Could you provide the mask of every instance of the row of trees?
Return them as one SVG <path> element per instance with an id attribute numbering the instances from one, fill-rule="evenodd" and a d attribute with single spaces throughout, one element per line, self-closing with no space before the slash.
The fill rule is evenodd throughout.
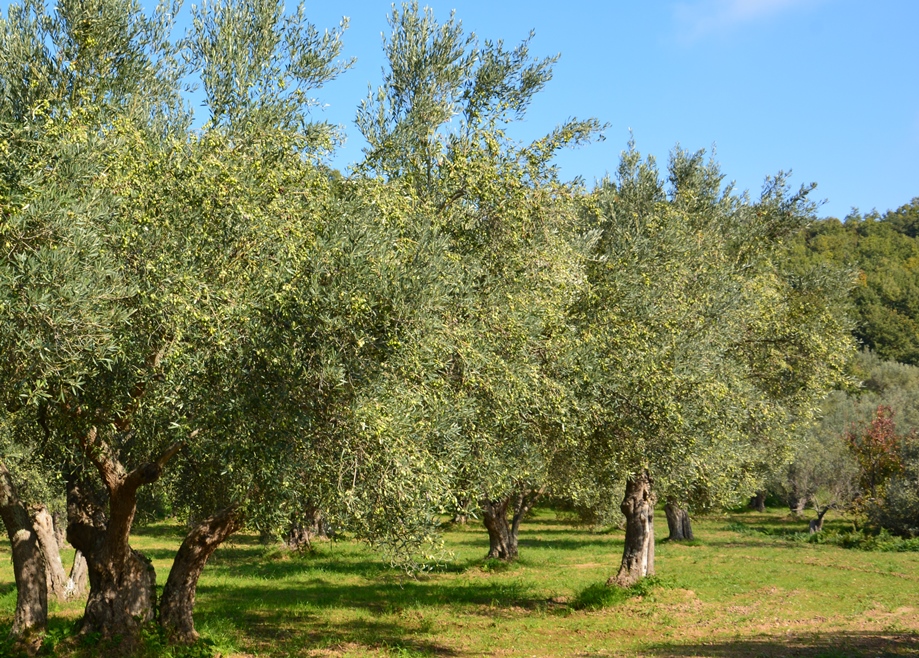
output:
<path id="1" fill-rule="evenodd" d="M 881 528 L 905 537 L 919 536 L 919 506 L 916 494 L 916 474 L 919 469 L 916 452 L 919 423 L 919 367 L 882 360 L 874 353 L 865 351 L 857 356 L 850 365 L 862 386 L 833 392 L 822 402 L 820 418 L 806 433 L 791 461 L 780 467 L 767 483 L 768 490 L 785 500 L 794 513 L 799 514 L 809 505 L 818 512 L 818 521 L 813 529 L 819 529 L 824 515 L 831 510 L 854 512 L 856 519 L 875 529 Z"/>
<path id="2" fill-rule="evenodd" d="M 665 173 L 629 145 L 614 175 L 591 190 L 560 180 L 551 160 L 559 149 L 589 143 L 603 128 L 596 120 L 568 120 L 534 143 L 516 143 L 506 132 L 550 78 L 554 60 L 531 57 L 529 38 L 514 48 L 466 34 L 455 17 L 441 23 L 415 3 L 392 9 L 383 85 L 358 108 L 356 124 L 370 145 L 354 173 L 345 179 L 323 164 L 338 129 L 310 118 L 315 89 L 348 68 L 340 56 L 342 29 L 320 34 L 299 10 L 287 15 L 276 0 L 216 0 L 196 6 L 189 34 L 173 42 L 173 4 L 146 16 L 129 0 L 62 0 L 50 11 L 37 0 L 22 0 L 0 23 L 0 247 L 0 380 L 8 477 L 0 505 L 13 548 L 19 598 L 13 633 L 26 635 L 44 625 L 42 558 L 24 503 L 45 492 L 16 493 L 25 473 L 66 490 L 67 538 L 87 559 L 90 588 L 81 630 L 131 638 L 154 617 L 178 642 L 196 639 L 192 617 L 197 577 L 217 545 L 242 526 L 274 530 L 312 508 L 409 567 L 435 556 L 437 515 L 473 504 L 482 511 L 494 558 L 515 558 L 517 528 L 536 497 L 547 494 L 594 506 L 625 490 L 626 545 L 620 569 L 609 581 L 626 586 L 653 572 L 653 509 L 659 495 L 676 511 L 746 496 L 773 464 L 786 458 L 824 393 L 840 381 L 851 344 L 844 312 L 847 274 L 789 259 L 780 247 L 814 217 L 808 188 L 790 192 L 783 174 L 768 180 L 759 199 L 736 193 L 705 154 L 674 150 Z M 193 518 L 159 597 L 151 564 L 129 544 L 139 494 L 153 485 L 171 508 Z M 181 85 L 193 71 L 201 77 L 210 119 L 194 130 Z"/>

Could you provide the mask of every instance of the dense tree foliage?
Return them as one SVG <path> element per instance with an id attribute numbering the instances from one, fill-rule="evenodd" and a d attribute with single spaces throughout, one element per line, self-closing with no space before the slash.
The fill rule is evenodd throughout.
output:
<path id="1" fill-rule="evenodd" d="M 559 181 L 550 160 L 558 149 L 584 143 L 596 136 L 601 126 L 594 120 L 570 120 L 531 144 L 518 144 L 506 135 L 508 124 L 523 117 L 533 97 L 551 77 L 553 59 L 535 59 L 529 53 L 529 38 L 513 49 L 465 33 L 455 16 L 442 24 L 414 3 L 393 9 L 389 20 L 393 33 L 383 45 L 388 63 L 383 86 L 360 107 L 356 122 L 369 143 L 361 169 L 404 191 L 419 215 L 433 217 L 449 241 L 449 248 L 458 265 L 459 286 L 448 316 L 453 352 L 439 370 L 435 404 L 449 412 L 459 433 L 443 449 L 465 457 L 457 462 L 454 496 L 460 501 L 478 501 L 491 535 L 490 556 L 509 560 L 517 556 L 516 535 L 521 519 L 535 498 L 549 487 L 552 473 L 562 474 L 566 450 L 575 430 L 574 399 L 551 365 L 567 340 L 565 314 L 581 277 L 584 240 L 579 233 L 572 195 L 576 189 Z M 506 514 L 511 503 L 510 526 Z"/>
<path id="2" fill-rule="evenodd" d="M 848 352 L 845 273 L 802 255 L 784 257 L 779 246 L 813 218 L 807 190 L 789 191 L 782 175 L 770 180 L 756 202 L 734 192 L 704 154 L 674 150 L 665 178 L 630 145 L 616 174 L 591 192 L 558 178 L 553 154 L 599 137 L 597 120 L 569 120 L 532 143 L 517 143 L 507 133 L 550 79 L 554 60 L 531 57 L 529 37 L 514 48 L 466 34 L 454 16 L 442 24 L 415 3 L 392 8 L 383 84 L 358 109 L 357 124 L 369 143 L 364 160 L 347 179 L 323 164 L 338 130 L 312 116 L 313 91 L 345 70 L 340 29 L 319 34 L 300 7 L 288 15 L 277 0 L 214 0 L 194 7 L 189 34 L 172 42 L 172 4 L 147 16 L 130 0 L 61 0 L 54 9 L 23 0 L 0 23 L 0 376 L 3 520 L 16 545 L 21 607 L 14 633 L 42 627 L 47 605 L 34 586 L 43 573 L 23 504 L 66 494 L 69 540 L 88 560 L 90 590 L 80 632 L 135 639 L 144 624 L 157 623 L 177 642 L 196 639 L 192 615 L 198 577 L 212 551 L 241 526 L 274 533 L 306 510 L 320 509 L 329 523 L 380 546 L 389 558 L 411 568 L 435 556 L 437 516 L 467 501 L 478 505 L 490 533 L 490 557 L 515 558 L 519 525 L 535 498 L 547 492 L 588 506 L 626 485 L 627 543 L 619 585 L 653 572 L 653 503 L 659 493 L 676 509 L 706 507 L 749 492 L 767 465 L 783 462 L 825 390 L 839 380 Z M 160 595 L 151 563 L 129 543 L 139 499 L 156 484 L 158 500 L 190 524 Z M 201 77 L 209 117 L 198 129 L 183 102 L 181 82 L 192 72 Z M 26 472 L 43 484 L 24 489 Z"/>
<path id="3" fill-rule="evenodd" d="M 900 512 L 897 504 L 887 504 L 887 494 L 878 495 L 878 483 L 883 491 L 888 482 L 896 481 L 899 492 L 908 480 L 910 469 L 915 471 L 913 437 L 919 428 L 919 367 L 880 360 L 875 353 L 861 352 L 849 365 L 856 383 L 847 389 L 834 391 L 822 402 L 819 420 L 812 425 L 790 463 L 773 476 L 768 490 L 786 499 L 791 510 L 800 514 L 805 508 L 870 511 L 869 516 L 875 526 L 885 528 L 885 519 L 891 519 Z M 879 479 L 875 465 L 886 471 L 895 464 L 899 466 Z M 878 448 L 878 438 L 887 446 L 874 459 L 874 448 Z M 903 532 L 900 522 L 890 524 L 889 529 Z M 871 481 L 875 481 L 875 494 L 871 493 Z"/>
<path id="4" fill-rule="evenodd" d="M 854 333 L 864 348 L 872 350 L 883 359 L 919 366 L 919 270 L 916 265 L 919 260 L 919 235 L 917 231 L 919 198 L 910 203 L 881 215 L 875 212 L 864 215 L 854 212 L 841 222 L 833 218 L 816 222 L 799 236 L 792 250 L 794 258 L 814 262 L 829 262 L 858 271 L 858 284 L 853 293 L 853 301 L 858 314 Z"/>
<path id="5" fill-rule="evenodd" d="M 616 582 L 627 585 L 653 571 L 653 510 L 657 491 L 686 503 L 697 495 L 723 500 L 750 486 L 758 463 L 780 461 L 810 418 L 819 399 L 841 379 L 847 352 L 846 323 L 839 309 L 847 288 L 845 277 L 821 267 L 797 270 L 784 266 L 778 249 L 783 239 L 813 219 L 806 188 L 789 193 L 782 176 L 768 181 L 759 200 L 754 203 L 724 186 L 717 164 L 705 161 L 704 154 L 673 151 L 665 183 L 651 158 L 644 160 L 631 148 L 623 157 L 616 180 L 603 183 L 594 194 L 589 223 L 600 235 L 588 273 L 588 285 L 574 315 L 582 333 L 575 369 L 591 408 L 591 453 L 598 469 L 618 473 L 627 480 L 622 510 L 627 522 L 626 553 Z"/>

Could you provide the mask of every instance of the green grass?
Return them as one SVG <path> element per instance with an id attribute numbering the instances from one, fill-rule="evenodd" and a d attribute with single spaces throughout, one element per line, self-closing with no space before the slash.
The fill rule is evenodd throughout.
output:
<path id="1" fill-rule="evenodd" d="M 314 553 L 289 553 L 262 546 L 254 537 L 242 535 L 217 551 L 202 576 L 195 616 L 197 628 L 210 644 L 201 648 L 228 656 L 800 656 L 919 656 L 919 553 L 851 550 L 838 545 L 795 540 L 795 534 L 806 530 L 806 522 L 786 518 L 782 512 L 728 514 L 695 520 L 696 541 L 690 544 L 661 542 L 667 531 L 662 514 L 658 514 L 657 578 L 627 591 L 610 590 L 602 584 L 616 571 L 622 548 L 622 532 L 594 533 L 557 519 L 550 510 L 542 510 L 522 527 L 519 562 L 509 565 L 483 561 L 488 538 L 479 526 L 452 527 L 444 538 L 455 559 L 447 566 L 413 580 L 393 571 L 366 545 L 343 541 L 317 543 Z M 180 537 L 178 529 L 165 524 L 139 530 L 132 544 L 152 558 L 162 585 Z M 81 605 L 53 606 L 50 639 L 72 655 L 99 655 L 95 647 L 75 647 L 66 641 Z M 7 632 L 16 600 L 7 544 L 0 544 L 0 637 Z M 170 652 L 153 633 L 148 639 L 147 655 Z M 838 519 L 826 522 L 827 532 L 850 533 L 852 525 Z"/>

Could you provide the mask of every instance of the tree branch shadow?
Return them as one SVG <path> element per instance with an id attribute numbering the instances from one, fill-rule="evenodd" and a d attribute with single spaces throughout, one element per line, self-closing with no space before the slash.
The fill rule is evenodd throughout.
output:
<path id="1" fill-rule="evenodd" d="M 734 658 L 747 657 L 770 658 L 868 658 L 912 656 L 919 656 L 919 634 L 902 632 L 842 631 L 834 633 L 743 638 L 701 644 L 661 645 L 644 648 L 642 655 L 666 658 Z"/>

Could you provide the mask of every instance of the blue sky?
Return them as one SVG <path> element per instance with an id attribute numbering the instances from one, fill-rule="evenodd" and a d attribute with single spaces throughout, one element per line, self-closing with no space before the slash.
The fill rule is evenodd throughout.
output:
<path id="1" fill-rule="evenodd" d="M 606 141 L 563 154 L 559 159 L 565 177 L 582 176 L 590 183 L 615 168 L 632 129 L 639 150 L 653 155 L 663 164 L 675 143 L 690 150 L 715 148 L 724 173 L 740 187 L 758 193 L 765 175 L 792 169 L 794 184 L 817 181 L 817 197 L 827 200 L 820 215 L 844 217 L 854 205 L 863 211 L 896 208 L 919 194 L 919 1 L 910 0 L 720 0 L 567 2 L 451 0 L 431 0 L 427 3 L 442 20 L 454 9 L 466 28 L 486 38 L 503 38 L 507 44 L 517 43 L 535 29 L 531 52 L 542 56 L 562 53 L 553 79 L 534 104 L 519 132 L 521 138 L 537 137 L 568 117 L 594 116 L 607 123 Z M 347 1 L 306 5 L 312 21 L 321 28 L 334 26 L 343 14 L 349 16 L 351 26 L 345 36 L 345 54 L 359 58 L 352 70 L 320 92 L 326 118 L 345 125 L 350 139 L 335 160 L 340 168 L 360 158 L 362 145 L 352 122 L 356 105 L 381 78 L 381 33 L 387 30 L 388 2 Z"/>
<path id="2" fill-rule="evenodd" d="M 614 169 L 632 130 L 639 150 L 655 156 L 662 165 L 676 143 L 689 150 L 715 148 L 724 173 L 741 188 L 758 194 L 765 175 L 792 169 L 794 184 L 818 182 L 816 197 L 827 200 L 820 215 L 843 217 L 852 209 L 887 211 L 919 195 L 919 1 L 913 0 L 614 0 L 579 2 L 500 0 L 428 0 L 437 17 L 444 21 L 453 8 L 467 30 L 514 45 L 535 30 L 530 53 L 541 56 L 562 54 L 553 78 L 514 134 L 523 140 L 538 137 L 569 117 L 596 117 L 609 124 L 605 141 L 562 154 L 558 159 L 565 177 L 582 176 L 589 184 Z M 349 138 L 332 162 L 342 170 L 361 157 L 363 143 L 352 122 L 358 102 L 382 80 L 381 32 L 388 32 L 389 1 L 345 0 L 337 2 L 307 2 L 307 14 L 318 29 L 331 28 L 347 15 L 351 25 L 344 37 L 344 56 L 358 58 L 354 68 L 316 94 L 325 107 L 319 117 L 343 125 Z"/>

